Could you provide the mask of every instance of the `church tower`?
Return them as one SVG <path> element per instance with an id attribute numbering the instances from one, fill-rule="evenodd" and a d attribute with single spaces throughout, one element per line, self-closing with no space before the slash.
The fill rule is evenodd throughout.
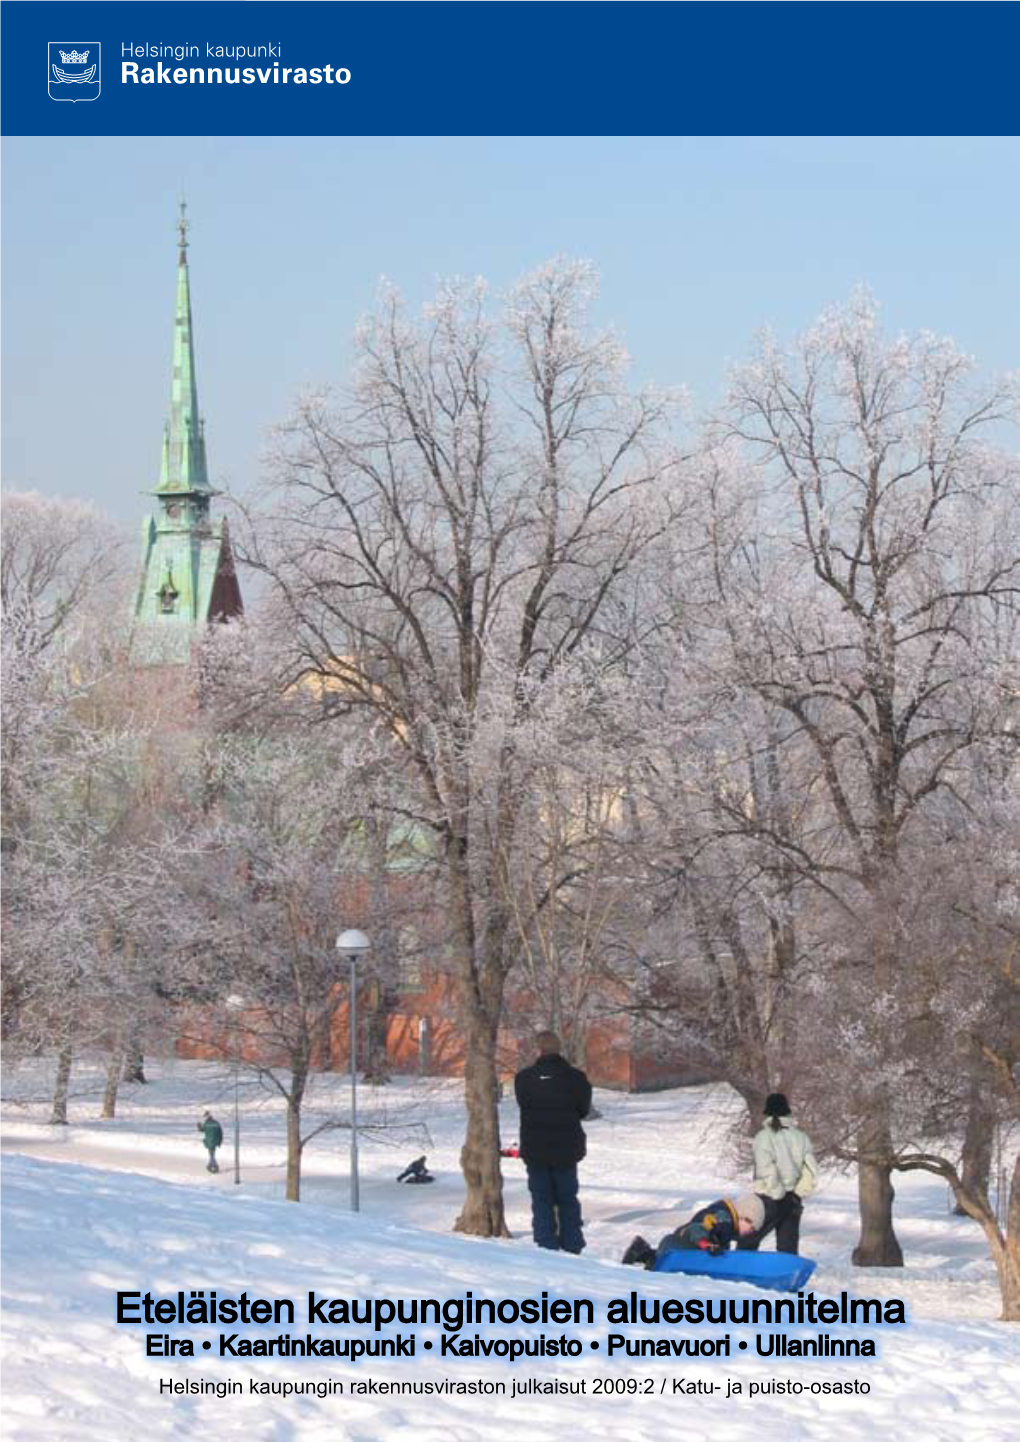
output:
<path id="1" fill-rule="evenodd" d="M 215 494 L 208 477 L 203 420 L 199 414 L 190 295 L 186 207 L 182 200 L 178 228 L 178 261 L 170 410 L 164 432 L 159 483 L 152 492 L 159 508 L 144 521 L 141 578 L 134 605 L 132 648 L 134 659 L 143 664 L 188 664 L 193 642 L 206 624 L 240 615 L 243 609 L 225 518 L 213 519 L 209 507 Z"/>

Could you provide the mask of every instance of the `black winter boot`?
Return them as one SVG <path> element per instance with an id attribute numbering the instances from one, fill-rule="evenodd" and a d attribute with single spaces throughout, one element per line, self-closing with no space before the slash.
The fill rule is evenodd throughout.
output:
<path id="1" fill-rule="evenodd" d="M 655 1256 L 654 1250 L 644 1238 L 638 1235 L 630 1243 L 621 1260 L 623 1265 L 639 1265 L 646 1266 Z"/>

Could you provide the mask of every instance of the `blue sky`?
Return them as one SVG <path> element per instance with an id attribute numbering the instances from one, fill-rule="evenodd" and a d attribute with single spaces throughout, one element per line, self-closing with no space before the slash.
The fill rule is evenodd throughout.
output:
<path id="1" fill-rule="evenodd" d="M 341 379 L 349 360 L 353 326 L 372 303 L 379 276 L 388 275 L 415 305 L 429 296 L 438 275 L 483 274 L 499 289 L 555 253 L 590 257 L 603 272 L 598 318 L 620 331 L 639 378 L 687 386 L 699 402 L 711 403 L 763 323 L 789 336 L 862 280 L 876 292 L 891 330 L 926 328 L 952 335 L 990 371 L 1020 366 L 1020 141 L 1006 138 L 778 138 L 403 138 L 23 138 L 3 142 L 3 451 L 5 487 L 88 497 L 125 523 L 140 522 L 156 473 L 169 384 L 177 196 L 186 191 L 192 223 L 191 271 L 199 385 L 213 478 L 241 490 L 256 477 L 267 426 L 283 418 L 301 385 Z"/>

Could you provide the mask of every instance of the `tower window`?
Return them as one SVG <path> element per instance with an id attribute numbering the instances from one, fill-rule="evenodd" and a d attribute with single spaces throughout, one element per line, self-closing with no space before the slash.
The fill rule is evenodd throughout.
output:
<path id="1" fill-rule="evenodd" d="M 176 604 L 180 594 L 173 585 L 172 576 L 169 574 L 157 594 L 159 601 L 161 614 L 173 614 L 176 609 Z"/>

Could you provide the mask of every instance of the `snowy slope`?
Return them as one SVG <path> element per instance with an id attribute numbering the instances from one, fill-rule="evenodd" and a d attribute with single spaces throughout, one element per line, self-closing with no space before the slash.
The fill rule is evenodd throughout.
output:
<path id="1" fill-rule="evenodd" d="M 454 1163 L 461 1115 L 456 1087 L 390 1089 L 372 1104 L 408 1115 L 424 1100 L 433 1139 L 428 1158 L 441 1180 L 429 1188 L 397 1188 L 392 1177 L 414 1150 L 366 1149 L 362 1216 L 346 1211 L 346 1136 L 309 1153 L 308 1200 L 296 1207 L 279 1202 L 279 1114 L 253 1097 L 244 1098 L 245 1183 L 205 1176 L 194 1126 L 197 1106 L 211 1101 L 228 1121 L 212 1070 L 178 1066 L 150 1086 L 126 1095 L 119 1122 L 77 1124 L 55 1138 L 32 1103 L 7 1114 L 3 1176 L 4 1428 L 10 1442 L 121 1438 L 390 1439 L 412 1430 L 417 1442 L 473 1442 L 519 1435 L 537 1442 L 571 1435 L 734 1439 L 839 1439 L 924 1432 L 927 1439 L 1003 1439 L 1012 1435 L 1020 1380 L 1020 1335 L 998 1321 L 994 1282 L 976 1227 L 947 1215 L 943 1191 L 926 1180 L 903 1189 L 900 1228 L 911 1262 L 902 1274 L 862 1273 L 847 1263 L 854 1236 L 851 1181 L 831 1176 L 809 1206 L 803 1251 L 819 1258 L 816 1294 L 901 1295 L 908 1301 L 907 1327 L 826 1327 L 831 1336 L 874 1336 L 879 1359 L 776 1360 L 755 1355 L 753 1336 L 769 1327 L 607 1327 L 606 1304 L 637 1287 L 644 1297 L 745 1297 L 749 1289 L 623 1269 L 613 1261 L 635 1230 L 655 1237 L 683 1211 L 739 1180 L 722 1171 L 715 1139 L 730 1102 L 710 1089 L 637 1097 L 599 1096 L 606 1120 L 592 1125 L 583 1183 L 590 1247 L 582 1260 L 539 1253 L 530 1246 L 522 1171 L 507 1163 L 510 1225 L 525 1234 L 503 1244 L 450 1235 L 460 1191 Z M 466 1327 L 464 1335 L 527 1339 L 543 1331 L 582 1338 L 583 1355 L 575 1359 L 445 1359 L 419 1351 L 440 1329 L 430 1323 L 417 1328 L 418 1358 L 373 1360 L 219 1359 L 214 1351 L 189 1361 L 146 1358 L 143 1328 L 113 1324 L 117 1289 L 167 1293 L 213 1286 L 223 1293 L 295 1298 L 299 1303 L 294 1335 L 305 1335 L 303 1300 L 308 1291 L 340 1297 L 540 1297 L 542 1292 L 594 1300 L 595 1327 Z M 729 1330 L 735 1351 L 731 1360 L 606 1359 L 606 1335 L 709 1337 Z M 160 1396 L 161 1378 L 276 1382 L 339 1380 L 346 1391 L 333 1397 Z M 349 1382 L 502 1381 L 508 1391 L 492 1396 L 351 1396 Z M 867 1396 L 749 1395 L 750 1383 L 854 1381 L 870 1385 Z M 511 1381 L 584 1381 L 586 1395 L 510 1397 Z M 648 1395 L 594 1395 L 596 1380 L 652 1385 Z M 720 1385 L 712 1395 L 672 1395 L 676 1378 Z M 215 1338 L 223 1328 L 186 1327 L 176 1334 Z M 818 1328 L 782 1328 L 790 1336 L 816 1336 Z M 735 1352 L 741 1335 L 752 1340 L 748 1353 Z M 743 1394 L 725 1396 L 730 1381 L 742 1383 Z M 513 1107 L 506 1108 L 505 1135 L 512 1135 Z"/>

